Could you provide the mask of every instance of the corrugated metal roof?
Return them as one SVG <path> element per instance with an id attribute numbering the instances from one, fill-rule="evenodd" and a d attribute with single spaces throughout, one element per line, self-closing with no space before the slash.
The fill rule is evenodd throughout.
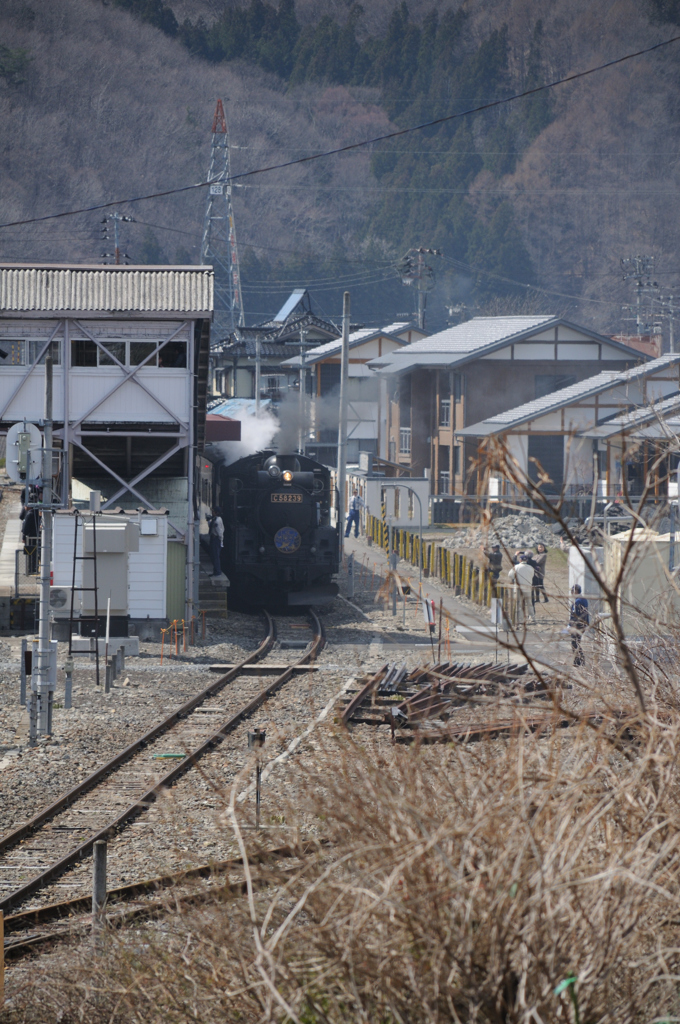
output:
<path id="1" fill-rule="evenodd" d="M 624 371 L 605 371 L 521 405 L 504 411 L 455 433 L 472 436 L 486 436 L 520 424 L 567 406 L 580 399 L 594 395 L 613 387 L 627 384 L 636 379 L 650 375 L 659 370 L 680 363 L 680 354 L 668 354 Z"/>
<path id="2" fill-rule="evenodd" d="M 0 265 L 0 311 L 5 312 L 134 312 L 205 313 L 213 310 L 213 267 L 166 268 L 98 266 L 94 267 L 72 266 L 20 266 Z"/>

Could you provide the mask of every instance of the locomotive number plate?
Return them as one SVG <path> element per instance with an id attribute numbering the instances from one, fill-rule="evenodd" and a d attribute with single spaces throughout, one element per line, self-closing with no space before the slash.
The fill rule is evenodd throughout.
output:
<path id="1" fill-rule="evenodd" d="M 302 503 L 303 499 L 303 495 L 298 493 L 276 492 L 270 495 L 271 502 L 288 503 Z"/>

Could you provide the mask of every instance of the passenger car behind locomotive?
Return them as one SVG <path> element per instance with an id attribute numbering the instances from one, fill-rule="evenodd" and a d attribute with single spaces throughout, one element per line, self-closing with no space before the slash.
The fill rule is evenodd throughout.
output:
<path id="1" fill-rule="evenodd" d="M 217 464 L 214 471 L 213 503 L 221 508 L 225 529 L 222 566 L 231 583 L 231 593 L 248 604 L 271 605 L 282 599 L 289 604 L 314 604 L 332 600 L 339 590 L 332 579 L 338 570 L 339 542 L 338 528 L 331 525 L 331 481 L 329 468 L 301 454 L 279 454 L 272 451 L 264 451 L 241 459 L 229 465 Z"/>

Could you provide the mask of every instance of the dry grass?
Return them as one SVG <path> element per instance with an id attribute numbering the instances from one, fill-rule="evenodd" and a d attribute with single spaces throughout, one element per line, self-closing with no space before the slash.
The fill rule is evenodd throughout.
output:
<path id="1" fill-rule="evenodd" d="M 331 844 L 304 858 L 292 876 L 269 867 L 267 889 L 250 888 L 248 897 L 226 897 L 199 911 L 173 912 L 146 928 L 107 934 L 94 958 L 90 947 L 55 957 L 51 968 L 13 997 L 8 1022 L 201 1022 L 289 1020 L 298 1022 L 525 1021 L 650 1021 L 677 1013 L 676 978 L 680 923 L 680 791 L 677 774 L 680 728 L 650 697 L 648 713 L 617 732 L 610 722 L 595 730 L 584 725 L 551 738 L 524 735 L 467 746 L 396 748 L 380 741 L 361 747 L 345 734 L 329 730 L 313 757 L 303 753 L 298 766 L 304 792 L 296 807 L 299 820 L 316 821 L 318 836 Z M 225 812 L 245 845 L 235 814 Z M 575 978 L 556 996 L 555 989 L 569 978 Z"/>

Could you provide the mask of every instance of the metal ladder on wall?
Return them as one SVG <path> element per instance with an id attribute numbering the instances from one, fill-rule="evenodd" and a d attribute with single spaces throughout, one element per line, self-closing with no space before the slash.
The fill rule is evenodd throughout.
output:
<path id="1" fill-rule="evenodd" d="M 78 554 L 78 531 L 79 525 L 82 521 L 83 550 L 85 550 L 85 514 L 76 509 L 73 513 L 74 517 L 74 544 L 72 578 L 71 599 L 69 621 L 69 657 L 72 657 L 72 650 L 74 621 L 74 595 L 77 588 L 81 593 L 94 592 L 94 648 L 96 668 L 96 686 L 100 686 L 99 630 L 98 594 L 97 579 L 96 517 L 99 513 L 91 510 L 93 541 L 93 551 L 92 555 Z M 93 562 L 93 587 L 82 587 L 84 581 L 81 573 L 81 587 L 76 587 L 76 568 L 78 562 L 84 563 L 89 561 Z"/>

